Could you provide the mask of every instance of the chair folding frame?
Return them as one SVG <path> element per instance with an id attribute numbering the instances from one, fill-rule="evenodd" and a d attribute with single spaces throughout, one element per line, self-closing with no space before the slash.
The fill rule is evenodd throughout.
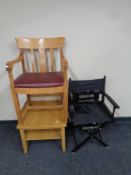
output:
<path id="1" fill-rule="evenodd" d="M 70 114 L 69 121 L 69 127 L 72 131 L 74 141 L 75 145 L 73 149 L 72 148 L 72 152 L 75 152 L 80 148 L 92 138 L 93 138 L 99 142 L 99 143 L 108 148 L 108 146 L 104 141 L 101 134 L 101 130 L 105 127 L 110 123 L 114 121 L 114 117 L 115 111 L 119 106 L 105 91 L 105 87 L 106 77 L 104 76 L 105 77 L 101 79 L 89 80 L 82 80 L 74 81 L 70 79 L 69 84 L 69 116 Z M 95 115 L 95 119 L 93 119 L 94 115 L 93 117 L 88 119 L 90 111 L 88 111 L 88 105 L 94 105 L 94 104 L 99 106 L 99 107 L 103 109 L 103 112 L 105 112 L 105 118 L 102 122 L 101 118 L 99 122 L 99 116 L 97 120 Z M 80 128 L 89 135 L 80 142 L 78 142 L 78 140 L 76 136 L 76 128 Z M 81 118 L 82 117 L 78 116 L 79 120 L 79 123 L 74 120 L 75 116 L 77 119 L 77 114 L 84 112 L 86 116 L 86 122 L 80 122 Z M 113 108 L 112 112 L 105 102 L 106 99 L 112 104 Z M 82 104 L 86 105 L 85 107 L 81 109 Z M 108 116 L 107 120 L 106 118 L 106 113 Z M 91 110 L 95 110 L 95 107 L 94 109 Z"/>

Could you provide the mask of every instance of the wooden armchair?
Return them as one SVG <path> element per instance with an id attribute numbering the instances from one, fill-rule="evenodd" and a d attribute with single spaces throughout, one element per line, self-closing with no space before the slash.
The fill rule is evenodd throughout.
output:
<path id="1" fill-rule="evenodd" d="M 23 148 L 26 154 L 28 150 L 28 146 L 27 142 L 30 140 L 56 139 L 62 139 L 62 150 L 65 151 L 65 128 L 67 123 L 68 113 L 68 93 L 67 70 L 68 64 L 66 59 L 64 58 L 63 51 L 65 37 L 57 37 L 55 38 L 17 38 L 16 40 L 20 53 L 19 57 L 14 60 L 7 62 L 6 66 L 9 76 L 10 83 L 10 87 L 15 108 L 18 120 L 17 128 L 19 129 L 21 137 Z M 14 65 L 21 62 L 22 69 L 22 73 L 15 80 L 13 76 Z M 32 100 L 37 96 L 52 96 L 53 100 L 42 100 Z M 26 94 L 26 100 L 23 106 L 21 107 L 19 98 L 18 94 Z M 59 63 L 57 57 L 59 57 Z M 56 69 L 59 68 L 59 70 Z"/>

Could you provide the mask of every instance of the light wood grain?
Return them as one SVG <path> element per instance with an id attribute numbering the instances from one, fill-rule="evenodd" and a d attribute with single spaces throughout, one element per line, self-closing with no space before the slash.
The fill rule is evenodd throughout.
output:
<path id="1" fill-rule="evenodd" d="M 63 93 L 64 89 L 64 86 L 58 86 L 60 87 L 56 87 L 42 88 L 15 88 L 15 92 L 19 94 L 39 94 L 37 95 L 42 94 L 48 94 L 46 95 L 50 94 L 48 95 L 53 94 Z"/>
<path id="2" fill-rule="evenodd" d="M 23 119 L 22 123 L 19 123 L 18 121 L 17 127 L 20 131 L 21 138 L 24 151 L 24 153 L 27 153 L 28 147 L 27 141 L 32 140 L 49 140 L 60 139 L 61 141 L 61 146 L 63 151 L 67 150 L 66 149 L 65 138 L 65 128 L 67 124 L 67 120 L 66 122 L 65 119 L 64 109 L 46 110 L 37 110 L 33 111 L 29 109 L 25 108 L 23 110 L 22 117 Z M 54 101 L 52 102 L 47 102 L 48 104 L 51 103 L 55 103 Z M 38 103 L 38 106 L 40 102 L 34 102 L 37 103 Z"/>
<path id="3" fill-rule="evenodd" d="M 65 138 L 65 128 L 61 128 L 61 133 L 62 141 L 61 144 L 63 153 L 64 152 L 66 151 L 66 147 Z"/>
<path id="4" fill-rule="evenodd" d="M 61 130 L 59 129 L 46 129 L 48 130 L 45 129 L 43 130 L 28 130 L 26 136 L 26 140 L 33 140 L 31 141 L 36 140 L 54 140 L 61 139 Z"/>
<path id="5" fill-rule="evenodd" d="M 64 56 L 63 51 L 65 37 L 57 37 L 55 38 L 16 38 L 17 45 L 20 50 L 20 55 L 15 59 L 7 63 L 6 66 L 9 76 L 10 83 L 10 87 L 15 108 L 18 120 L 17 128 L 19 129 L 21 137 L 24 153 L 27 153 L 28 147 L 27 141 L 30 140 L 56 139 L 60 139 L 61 141 L 62 150 L 64 151 L 66 150 L 65 141 L 65 128 L 67 124 L 68 116 L 68 86 L 67 75 L 68 63 Z M 24 57 L 24 53 L 26 50 L 30 51 L 30 59 L 32 67 L 32 72 L 37 72 L 35 71 L 44 72 L 48 71 L 46 59 L 46 51 L 50 50 L 50 63 L 51 71 L 56 71 L 55 65 L 54 50 L 57 49 L 60 51 L 60 59 L 61 67 L 60 69 L 63 74 L 64 81 L 63 85 L 58 87 L 38 88 L 15 88 L 14 84 L 13 69 L 15 64 L 21 63 L 22 69 L 24 74 L 27 70 L 24 68 L 26 67 Z M 59 96 L 60 98 L 59 103 L 58 101 L 42 102 L 33 102 L 31 97 L 34 95 L 35 96 L 45 95 L 43 96 Z M 17 94 L 26 94 L 27 100 L 23 107 L 21 108 L 20 102 Z M 36 61 L 35 61 L 37 55 L 38 59 L 37 63 L 39 63 L 39 69 L 37 69 Z M 35 55 L 37 49 L 38 54 Z"/>
<path id="6" fill-rule="evenodd" d="M 44 38 L 16 38 L 16 43 L 17 41 L 18 48 L 23 49 L 37 49 L 44 48 Z"/>
<path id="7" fill-rule="evenodd" d="M 25 109 L 25 112 L 22 113 L 22 117 L 23 119 L 22 123 L 18 123 L 17 128 L 19 129 L 23 128 L 21 129 L 50 129 L 57 128 L 66 127 L 67 120 L 66 122 L 65 119 L 64 110 L 62 109 L 46 110 L 29 110 Z"/>
<path id="8" fill-rule="evenodd" d="M 27 154 L 28 150 L 28 144 L 26 138 L 25 131 L 22 129 L 20 129 L 20 133 L 23 147 L 24 153 Z"/>

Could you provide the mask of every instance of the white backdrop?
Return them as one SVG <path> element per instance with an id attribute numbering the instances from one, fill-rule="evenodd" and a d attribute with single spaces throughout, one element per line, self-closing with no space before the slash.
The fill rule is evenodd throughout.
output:
<path id="1" fill-rule="evenodd" d="M 8 77 L 4 66 L 7 61 L 14 58 L 18 55 L 18 52 L 14 38 L 19 37 L 42 37 L 65 36 L 66 40 L 65 54 L 69 62 L 69 73 L 72 78 L 77 79 L 86 79 L 99 78 L 105 75 L 107 76 L 107 84 L 106 88 L 110 95 L 114 97 L 119 104 L 121 108 L 116 114 L 118 116 L 131 116 L 131 0 L 53 0 L 33 0 L 29 1 L 25 0 L 0 0 L 0 86 L 0 120 L 8 120 L 15 119 L 16 117 L 10 94 Z"/>

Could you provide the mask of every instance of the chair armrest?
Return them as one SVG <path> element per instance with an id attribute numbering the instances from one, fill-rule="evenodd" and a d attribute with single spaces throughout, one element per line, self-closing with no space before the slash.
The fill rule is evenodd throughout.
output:
<path id="1" fill-rule="evenodd" d="M 12 71 L 13 67 L 13 65 L 22 61 L 23 59 L 23 54 L 21 52 L 20 54 L 17 58 L 6 63 L 6 67 L 5 65 L 7 71 L 10 72 Z"/>
<path id="2" fill-rule="evenodd" d="M 68 63 L 67 59 L 64 58 L 64 60 L 63 58 L 61 62 L 62 66 L 61 64 L 62 68 L 62 71 L 67 71 L 68 67 Z"/>
<path id="3" fill-rule="evenodd" d="M 110 96 L 106 93 L 104 93 L 104 95 L 110 102 L 115 108 L 120 108 L 120 107 Z"/>

